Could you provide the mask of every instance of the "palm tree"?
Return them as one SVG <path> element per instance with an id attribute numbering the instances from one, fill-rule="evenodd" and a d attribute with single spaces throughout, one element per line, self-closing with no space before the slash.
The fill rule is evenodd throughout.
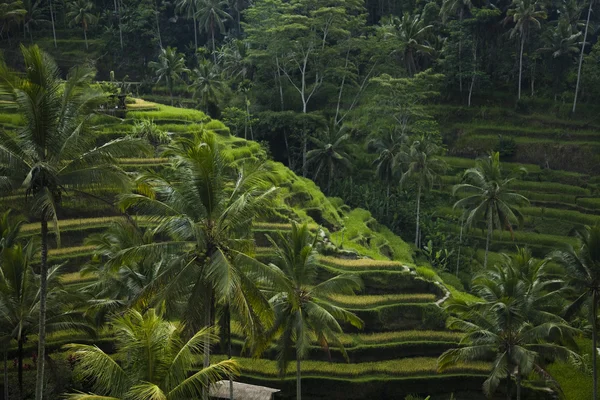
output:
<path id="1" fill-rule="evenodd" d="M 547 18 L 546 10 L 543 10 L 544 4 L 536 0 L 514 0 L 512 6 L 507 12 L 506 21 L 514 22 L 515 26 L 511 30 L 510 38 L 514 37 L 518 35 L 520 39 L 519 68 L 518 97 L 520 101 L 521 95 L 522 68 L 523 60 L 523 54 L 525 42 L 529 37 L 530 31 L 535 28 L 540 29 L 542 25 L 540 21 Z"/>
<path id="2" fill-rule="evenodd" d="M 34 26 L 42 24 L 47 22 L 44 15 L 44 9 L 42 5 L 42 0 L 23 0 L 23 5 L 26 12 L 24 15 L 23 25 L 24 33 L 24 38 L 27 32 L 29 33 L 30 41 L 33 42 L 32 33 Z"/>
<path id="3" fill-rule="evenodd" d="M 571 336 L 577 331 L 552 312 L 560 291 L 553 288 L 562 284 L 548 270 L 548 262 L 535 262 L 527 251 L 519 251 L 517 256 L 512 258 L 506 255 L 503 264 L 491 267 L 474 279 L 474 291 L 482 300 L 476 303 L 457 302 L 449 305 L 447 309 L 458 313 L 460 318 L 451 317 L 447 324 L 449 328 L 463 331 L 467 334 L 461 341 L 461 348 L 447 350 L 439 359 L 439 368 L 442 370 L 458 362 L 479 360 L 492 362 L 492 369 L 483 387 L 485 394 L 491 396 L 503 378 L 507 378 L 507 398 L 511 397 L 510 384 L 513 374 L 517 384 L 517 400 L 521 399 L 521 380 L 533 371 L 546 377 L 550 376 L 544 367 L 544 363 L 556 359 L 566 359 L 579 357 L 564 345 L 575 346 Z"/>
<path id="4" fill-rule="evenodd" d="M 512 232 L 512 224 L 522 221 L 522 215 L 516 207 L 522 205 L 529 204 L 527 198 L 509 189 L 516 176 L 503 177 L 498 152 L 491 152 L 488 158 L 477 161 L 476 167 L 468 169 L 464 174 L 463 179 L 468 182 L 453 186 L 453 195 L 462 192 L 468 195 L 454 203 L 454 208 L 465 209 L 466 225 L 471 226 L 475 223 L 483 220 L 486 224 L 487 230 L 486 246 L 484 260 L 484 267 L 487 267 L 488 252 L 493 230 L 506 228 Z M 519 172 L 525 172 L 521 168 Z"/>
<path id="5" fill-rule="evenodd" d="M 4 29 L 5 29 L 9 32 L 11 24 L 16 24 L 23 20 L 27 13 L 21 0 L 14 0 L 12 1 L 7 1 L 0 4 L 0 21 L 2 21 L 2 25 L 0 27 L 0 37 L 3 37 Z M 8 33 L 9 45 L 10 43 L 10 36 Z"/>
<path id="6" fill-rule="evenodd" d="M 433 25 L 425 25 L 419 14 L 413 15 L 406 13 L 401 18 L 395 17 L 391 17 L 388 24 L 384 26 L 387 34 L 393 36 L 399 40 L 403 47 L 403 57 L 408 74 L 412 77 L 417 71 L 416 58 L 418 54 L 430 54 L 434 49 L 427 43 L 426 38 Z"/>
<path id="7" fill-rule="evenodd" d="M 555 251 L 550 255 L 550 259 L 557 262 L 564 267 L 570 280 L 570 285 L 577 297 L 567 310 L 567 318 L 583 307 L 587 306 L 589 322 L 592 328 L 592 348 L 593 384 L 593 398 L 598 398 L 597 363 L 597 324 L 598 304 L 600 300 L 600 225 L 596 224 L 595 226 L 585 228 L 579 235 L 581 243 L 577 250 L 570 247 L 565 250 Z"/>
<path id="8" fill-rule="evenodd" d="M 444 24 L 449 17 L 454 15 L 458 15 L 458 19 L 461 24 L 465 16 L 473 7 L 473 2 L 470 0 L 443 0 L 442 6 L 440 10 L 440 15 L 442 16 L 442 20 Z M 462 34 L 459 38 L 458 54 L 459 80 L 459 86 L 461 93 L 463 88 L 462 83 Z"/>
<path id="9" fill-rule="evenodd" d="M 587 19 L 586 21 L 583 39 L 581 46 L 581 50 L 578 67 L 577 81 L 572 111 L 574 113 L 576 109 L 576 106 L 579 89 L 581 73 L 582 64 L 583 60 L 584 52 L 586 44 L 591 14 L 592 12 L 593 0 L 590 0 L 588 11 Z"/>
<path id="10" fill-rule="evenodd" d="M 162 319 L 153 308 L 143 314 L 135 310 L 130 310 L 124 315 L 115 319 L 113 324 L 116 340 L 116 355 L 114 359 L 96 346 L 73 344 L 65 346 L 74 352 L 75 357 L 79 360 L 78 369 L 84 378 L 91 381 L 95 393 L 70 393 L 66 398 L 70 400 L 103 399 L 123 400 L 128 399 L 158 399 L 173 400 L 187 398 L 201 398 L 203 391 L 221 379 L 238 373 L 237 364 L 231 360 L 222 361 L 194 372 L 196 357 L 205 354 L 209 350 L 206 344 L 215 340 L 215 335 L 207 328 L 195 333 L 187 342 L 182 339 L 182 327 Z M 129 360 L 119 363 L 115 360 Z"/>
<path id="11" fill-rule="evenodd" d="M 327 195 L 331 195 L 331 185 L 334 175 L 334 171 L 336 167 L 349 170 L 352 166 L 350 160 L 350 156 L 345 152 L 346 141 L 350 138 L 349 129 L 345 124 L 339 127 L 335 124 L 334 119 L 331 119 L 324 130 L 321 133 L 320 137 L 310 137 L 317 148 L 309 151 L 307 154 L 307 165 L 315 164 L 317 165 L 313 180 L 319 179 L 320 173 L 323 169 L 327 169 Z"/>
<path id="12" fill-rule="evenodd" d="M 299 225 L 293 221 L 291 233 L 285 236 L 280 233 L 276 240 L 268 237 L 275 249 L 274 264 L 270 264 L 272 271 L 271 277 L 273 284 L 270 301 L 275 311 L 275 323 L 266 338 L 276 341 L 278 352 L 278 366 L 280 373 L 284 376 L 292 349 L 295 349 L 297 387 L 296 392 L 296 399 L 301 400 L 301 360 L 307 356 L 311 344 L 316 341 L 328 351 L 330 344 L 339 349 L 347 357 L 339 336 L 342 332 L 341 322 L 349 323 L 360 329 L 364 323 L 354 314 L 331 303 L 331 297 L 337 294 L 351 294 L 362 287 L 358 277 L 349 274 L 339 275 L 320 283 L 316 283 L 318 264 L 316 245 L 318 236 L 312 237 L 306 224 Z"/>
<path id="13" fill-rule="evenodd" d="M 203 60 L 199 62 L 198 67 L 193 70 L 191 75 L 192 83 L 190 86 L 190 90 L 192 90 L 194 99 L 200 98 L 200 104 L 205 112 L 209 113 L 209 107 L 212 103 L 215 107 L 218 103 L 218 96 L 226 86 L 219 71 L 217 66 L 208 60 Z"/>
<path id="14" fill-rule="evenodd" d="M 167 250 L 179 258 L 161 273 L 149 289 L 159 291 L 158 299 L 168 299 L 175 304 L 181 304 L 182 319 L 188 331 L 213 325 L 215 305 L 222 304 L 238 316 L 248 337 L 255 337 L 256 333 L 269 319 L 269 309 L 268 304 L 250 277 L 251 271 L 257 271 L 263 266 L 252 258 L 253 235 L 252 228 L 254 219 L 269 212 L 271 202 L 276 191 L 269 181 L 269 173 L 265 164 L 250 164 L 230 159 L 211 131 L 200 131 L 191 138 L 183 138 L 168 146 L 165 156 L 173 156 L 172 168 L 158 173 L 142 174 L 138 180 L 138 186 L 144 188 L 144 194 L 129 194 L 122 197 L 121 206 L 126 209 L 132 206 L 150 216 L 159 224 L 155 231 L 168 237 L 168 241 L 136 246 L 121 253 L 132 257 L 154 251 L 163 253 Z M 210 361 L 206 357 L 205 367 Z"/>
<path id="15" fill-rule="evenodd" d="M 238 39 L 232 39 L 223 44 L 218 51 L 217 60 L 227 77 L 231 79 L 239 79 L 243 80 L 247 79 L 253 66 L 248 55 L 250 47 L 246 41 Z"/>
<path id="16" fill-rule="evenodd" d="M 192 18 L 194 27 L 194 39 L 195 49 L 198 50 L 197 26 L 198 28 L 197 17 L 197 13 L 199 6 L 199 0 L 177 0 L 175 9 L 177 13 L 185 15 L 186 18 Z"/>
<path id="17" fill-rule="evenodd" d="M 181 74 L 189 72 L 185 65 L 184 54 L 178 53 L 176 48 L 167 47 L 166 49 L 162 47 L 159 55 L 158 62 L 153 61 L 149 63 L 149 67 L 155 70 L 155 73 L 157 77 L 157 84 L 164 80 L 165 80 L 170 95 L 171 105 L 173 105 L 173 86 L 175 81 L 182 80 Z"/>
<path id="18" fill-rule="evenodd" d="M 98 19 L 96 15 L 93 13 L 94 5 L 91 1 L 87 0 L 74 0 L 68 4 L 68 11 L 66 16 L 70 21 L 70 25 L 81 25 L 83 29 L 86 49 L 89 49 L 87 38 L 87 31 L 90 25 L 96 23 Z"/>
<path id="19" fill-rule="evenodd" d="M 405 185 L 409 180 L 415 181 L 417 186 L 416 224 L 415 245 L 418 249 L 420 246 L 420 207 L 421 197 L 423 190 L 431 189 L 439 174 L 445 169 L 445 162 L 439 158 L 442 150 L 430 137 L 423 135 L 415 139 L 408 147 L 403 149 L 396 157 L 395 163 L 401 167 L 403 171 L 400 181 L 401 186 Z"/>
<path id="20" fill-rule="evenodd" d="M 402 149 L 402 147 L 408 139 L 406 135 L 398 134 L 392 130 L 381 137 L 370 140 L 367 144 L 368 149 L 376 152 L 379 156 L 372 163 L 376 168 L 375 172 L 378 178 L 384 182 L 387 186 L 386 207 L 386 215 L 390 215 L 389 214 L 390 186 L 399 173 L 398 169 L 399 165 L 394 161 Z"/>
<path id="21" fill-rule="evenodd" d="M 225 32 L 224 19 L 232 19 L 231 15 L 224 10 L 227 5 L 227 0 L 201 0 L 200 5 L 197 12 L 199 17 L 199 24 L 204 27 L 205 32 L 209 33 L 210 32 L 212 40 L 212 47 L 213 61 L 216 65 L 215 28 L 218 28 L 221 33 Z"/>
<path id="22" fill-rule="evenodd" d="M 54 229 L 60 244 L 57 214 L 63 192 L 86 193 L 84 189 L 109 183 L 124 188 L 128 188 L 128 178 L 125 172 L 116 166 L 116 157 L 127 157 L 147 151 L 147 146 L 140 140 L 128 138 L 113 140 L 101 146 L 96 146 L 96 138 L 89 130 L 89 122 L 95 108 L 104 98 L 103 94 L 92 89 L 89 85 L 94 75 L 92 70 L 82 67 L 74 67 L 69 73 L 65 82 L 60 79 L 59 71 L 53 60 L 36 46 L 28 48 L 22 47 L 25 67 L 25 75 L 11 71 L 4 64 L 0 65 L 0 86 L 12 98 L 18 114 L 22 116 L 24 123 L 18 136 L 0 130 L 0 190 L 11 191 L 18 188 L 25 188 L 25 194 L 31 215 L 39 220 L 41 225 L 41 245 L 39 325 L 38 373 L 36 385 L 36 400 L 42 400 L 44 372 L 46 314 L 46 300 L 48 288 L 48 221 L 54 221 Z"/>

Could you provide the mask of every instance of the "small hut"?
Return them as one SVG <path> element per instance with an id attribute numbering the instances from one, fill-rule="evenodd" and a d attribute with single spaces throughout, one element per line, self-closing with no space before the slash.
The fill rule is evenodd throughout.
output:
<path id="1" fill-rule="evenodd" d="M 273 388 L 242 383 L 233 381 L 233 400 L 272 400 L 274 393 L 281 391 Z M 221 399 L 230 399 L 230 380 L 222 380 L 211 386 L 210 393 L 210 398 Z"/>

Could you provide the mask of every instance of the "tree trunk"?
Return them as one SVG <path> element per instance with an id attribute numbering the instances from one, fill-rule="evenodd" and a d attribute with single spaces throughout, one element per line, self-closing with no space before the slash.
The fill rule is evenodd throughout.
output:
<path id="1" fill-rule="evenodd" d="M 420 231 L 419 227 L 420 221 L 420 209 L 421 189 L 421 184 L 419 184 L 418 187 L 417 199 L 416 218 L 416 226 L 415 245 L 418 249 L 419 247 L 419 237 Z"/>
<path id="2" fill-rule="evenodd" d="M 580 83 L 581 72 L 584 53 L 585 46 L 587 38 L 588 29 L 592 10 L 593 0 L 590 0 L 590 4 L 589 6 L 587 19 L 586 23 L 581 51 L 579 61 L 577 78 L 576 87 L 573 105 L 572 112 L 573 114 L 576 110 L 577 99 Z M 596 399 L 595 394 L 594 395 L 594 399 Z M 596 385 L 593 386 L 596 388 Z"/>
<path id="3" fill-rule="evenodd" d="M 205 293 L 204 306 L 205 307 L 204 314 L 204 328 L 209 328 L 212 324 L 212 308 L 213 298 L 212 287 L 209 285 L 207 285 Z M 210 344 L 211 346 L 210 338 L 207 337 L 205 340 L 205 351 L 203 361 L 203 368 L 206 368 L 210 366 Z M 208 400 L 209 396 L 207 387 L 204 387 L 202 391 L 202 400 Z"/>
<path id="4" fill-rule="evenodd" d="M 387 185 L 386 194 L 386 217 L 389 217 L 389 213 L 390 197 L 390 184 L 388 181 Z"/>
<path id="5" fill-rule="evenodd" d="M 87 38 L 87 34 L 86 29 L 82 30 L 84 31 L 84 41 L 85 39 L 86 50 L 90 50 L 89 49 Z"/>
<path id="6" fill-rule="evenodd" d="M 522 64 L 524 45 L 525 40 L 525 36 L 522 32 L 520 53 L 519 62 L 519 71 L 518 92 L 518 100 L 522 99 L 521 98 L 521 89 L 522 69 Z"/>
<path id="7" fill-rule="evenodd" d="M 56 36 L 55 25 L 54 14 L 52 4 L 52 0 L 49 0 L 49 6 L 51 19 L 52 31 L 53 33 L 54 47 L 57 48 L 57 41 Z"/>
<path id="8" fill-rule="evenodd" d="M 296 354 L 296 379 L 297 383 L 296 392 L 296 398 L 297 400 L 301 400 L 301 361 L 298 354 Z"/>
<path id="9" fill-rule="evenodd" d="M 8 376 L 8 363 L 7 359 L 8 347 L 8 341 L 5 345 L 4 350 L 4 357 L 3 374 L 4 398 L 5 400 L 9 400 Z"/>
<path id="10" fill-rule="evenodd" d="M 117 5 L 117 0 L 114 0 L 114 4 L 115 12 L 117 16 L 119 28 L 120 42 L 121 49 L 123 50 L 123 43 L 122 26 L 121 22 L 120 11 Z"/>
<path id="11" fill-rule="evenodd" d="M 597 317 L 598 295 L 596 291 L 594 291 L 592 297 L 592 327 L 592 354 L 593 376 L 593 399 L 596 400 L 598 399 L 598 393 L 597 362 Z"/>
<path id="12" fill-rule="evenodd" d="M 507 376 L 506 394 L 506 398 L 507 400 L 511 400 L 512 396 L 511 395 L 511 385 L 512 377 L 510 373 Z"/>
<path id="13" fill-rule="evenodd" d="M 302 143 L 303 141 L 302 148 L 302 176 L 306 178 L 308 170 L 307 159 L 307 136 L 306 130 L 305 123 L 302 125 L 304 125 L 302 137 Z"/>
<path id="14" fill-rule="evenodd" d="M 468 107 L 472 106 L 471 105 L 471 102 L 474 85 L 476 79 L 477 61 L 477 43 L 474 39 L 473 50 L 473 71 L 470 84 L 468 98 Z"/>
<path id="15" fill-rule="evenodd" d="M 231 360 L 232 356 L 232 345 L 231 338 L 232 340 L 231 331 L 231 313 L 229 305 L 226 306 L 225 314 L 227 334 L 227 347 L 228 359 Z M 229 383 L 229 396 L 230 400 L 234 400 L 233 381 L 230 376 Z"/>
<path id="16" fill-rule="evenodd" d="M 327 192 L 327 196 L 331 196 L 331 186 L 333 178 L 334 171 L 334 167 L 333 163 L 330 163 L 329 173 L 328 175 Z"/>
<path id="17" fill-rule="evenodd" d="M 491 238 L 493 229 L 493 225 L 492 214 L 490 210 L 488 218 L 488 229 L 486 241 L 486 246 L 484 258 L 484 268 L 488 267 L 487 266 L 489 247 L 489 245 L 491 241 Z"/>
<path id="18" fill-rule="evenodd" d="M 161 49 L 163 48 L 161 32 L 160 30 L 159 17 L 158 2 L 155 2 L 155 17 L 157 32 L 158 39 L 159 41 L 159 45 Z"/>
<path id="19" fill-rule="evenodd" d="M 18 394 L 19 399 L 23 399 L 24 398 L 23 391 L 23 357 L 24 359 L 23 350 L 23 340 L 21 337 L 17 342 L 18 346 L 17 347 L 17 358 L 18 380 L 18 384 L 19 396 Z"/>
<path id="20" fill-rule="evenodd" d="M 460 263 L 460 259 L 462 242 L 463 231 L 464 227 L 464 222 L 462 217 L 461 220 L 461 225 L 459 237 L 459 245 L 457 259 L 456 273 L 456 277 L 458 277 Z"/>
<path id="21" fill-rule="evenodd" d="M 517 399 L 517 400 L 521 400 L 521 378 L 519 370 L 517 369 L 516 379 Z"/>
<path id="22" fill-rule="evenodd" d="M 211 18 L 211 31 L 212 41 L 212 45 L 213 61 L 216 66 L 216 55 L 215 44 L 214 25 L 214 16 L 212 20 Z"/>
<path id="23" fill-rule="evenodd" d="M 195 11 L 193 17 L 194 30 L 195 48 L 197 52 L 198 47 L 197 30 L 197 20 Z"/>
<path id="24" fill-rule="evenodd" d="M 40 275 L 40 295 L 39 318 L 38 352 L 37 356 L 38 360 L 37 366 L 36 387 L 36 400 L 42 400 L 44 388 L 45 345 L 46 335 L 46 313 L 47 287 L 47 281 L 48 267 L 47 263 L 48 247 L 48 223 L 44 215 L 42 216 L 41 227 L 41 252 Z"/>

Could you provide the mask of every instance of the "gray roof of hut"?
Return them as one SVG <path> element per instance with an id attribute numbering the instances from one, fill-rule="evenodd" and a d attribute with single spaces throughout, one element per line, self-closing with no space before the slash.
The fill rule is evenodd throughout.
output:
<path id="1" fill-rule="evenodd" d="M 233 381 L 233 396 L 234 400 L 271 400 L 274 393 L 281 391 L 273 388 L 242 383 Z M 229 399 L 230 393 L 229 380 L 222 380 L 213 385 L 210 390 L 210 397 L 216 398 Z"/>

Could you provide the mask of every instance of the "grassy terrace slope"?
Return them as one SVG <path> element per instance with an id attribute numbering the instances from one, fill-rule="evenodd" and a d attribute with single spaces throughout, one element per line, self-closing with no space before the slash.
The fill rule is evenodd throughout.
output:
<path id="1" fill-rule="evenodd" d="M 459 342 L 460 334 L 445 330 L 445 316 L 438 304 L 448 293 L 435 274 L 425 275 L 416 272 L 410 246 L 372 218 L 369 212 L 359 209 L 351 210 L 339 199 L 326 198 L 312 181 L 299 177 L 279 163 L 268 162 L 274 176 L 274 184 L 279 187 L 279 200 L 272 217 L 255 225 L 256 255 L 268 262 L 271 250 L 265 236 L 290 229 L 289 219 L 308 221 L 313 232 L 323 228 L 331 244 L 320 260 L 322 279 L 344 271 L 358 274 L 364 282 L 364 289 L 358 296 L 335 296 L 332 301 L 353 310 L 364 320 L 366 325 L 363 331 L 348 330 L 342 339 L 346 346 L 350 363 L 346 363 L 340 352 L 332 349 L 331 358 L 315 343 L 304 369 L 304 391 L 307 398 L 367 398 L 381 397 L 402 399 L 409 393 L 442 394 L 445 399 L 453 392 L 463 399 L 478 398 L 483 377 L 489 367 L 485 364 L 466 364 L 442 374 L 436 373 L 436 359 L 441 353 Z M 67 263 L 62 280 L 64 284 L 82 287 L 97 279 L 92 275 L 81 276 L 78 271 L 94 253 L 94 248 L 86 244 L 85 239 L 89 234 L 102 231 L 122 215 L 112 206 L 116 193 L 115 189 L 103 188 L 94 193 L 96 199 L 82 198 L 71 193 L 65 193 L 60 223 L 61 247 L 54 245 L 50 251 L 51 263 Z M 213 130 L 233 159 L 264 159 L 267 155 L 260 145 L 231 136 L 223 124 L 210 119 L 199 111 L 180 109 L 137 100 L 124 119 L 108 116 L 99 116 L 94 119 L 98 130 L 98 145 L 113 138 L 129 134 L 135 120 L 149 118 L 173 135 L 186 135 L 202 127 Z M 293 393 L 293 378 L 280 379 L 275 372 L 274 352 L 271 348 L 264 355 L 264 360 L 240 359 L 243 380 L 282 388 L 284 398 Z M 105 332 L 94 338 L 81 336 L 71 339 L 66 331 L 50 336 L 49 349 L 59 352 L 62 345 L 72 340 L 95 343 L 110 350 L 111 335 Z M 130 171 L 162 168 L 169 163 L 157 153 L 154 157 L 141 159 L 122 159 L 120 164 Z M 20 121 L 11 114 L 0 114 L 0 125 L 6 129 L 15 129 Z M 39 225 L 32 221 L 22 227 L 25 235 L 34 236 L 39 232 Z M 142 215 L 133 216 L 140 225 L 151 226 L 151 222 Z M 2 200 L 4 206 L 15 204 L 19 194 Z M 235 340 L 235 349 L 241 350 L 241 337 Z M 463 295 L 452 288 L 448 287 L 456 295 Z M 55 352 L 56 357 L 67 356 Z"/>

